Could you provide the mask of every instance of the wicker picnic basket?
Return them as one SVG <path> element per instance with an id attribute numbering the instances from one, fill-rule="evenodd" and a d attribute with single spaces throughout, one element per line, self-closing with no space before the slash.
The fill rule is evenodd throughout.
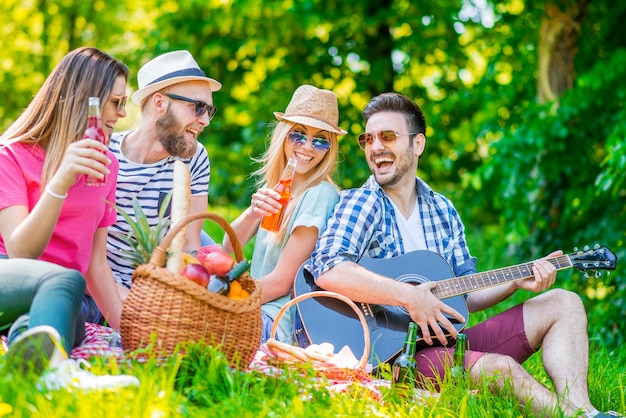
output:
<path id="1" fill-rule="evenodd" d="M 369 374 L 367 371 L 368 360 L 370 348 L 370 334 L 365 317 L 362 312 L 352 300 L 338 293 L 327 291 L 314 291 L 316 292 L 305 293 L 292 299 L 282 307 L 276 316 L 270 335 L 275 335 L 281 318 L 291 306 L 309 298 L 322 297 L 330 297 L 342 301 L 355 311 L 363 328 L 364 338 L 364 349 L 362 354 L 356 365 L 352 368 L 336 366 L 328 357 L 317 353 L 311 352 L 303 348 L 284 343 L 271 338 L 266 343 L 269 350 L 276 357 L 271 361 L 277 364 L 296 364 L 306 363 L 310 364 L 319 375 L 332 379 L 345 380 L 365 380 L 369 379 Z"/>
<path id="2" fill-rule="evenodd" d="M 235 258 L 238 262 L 243 260 L 243 252 L 238 238 L 228 222 L 217 214 L 207 212 L 188 216 L 172 227 L 152 254 L 149 262 L 137 267 L 133 274 L 133 284 L 123 306 L 121 318 L 121 333 L 123 348 L 127 350 L 136 350 L 154 343 L 154 350 L 160 354 L 171 354 L 180 342 L 204 342 L 211 345 L 219 345 L 232 364 L 242 369 L 247 368 L 259 347 L 261 335 L 261 286 L 245 272 L 238 280 L 250 296 L 242 300 L 235 300 L 211 292 L 182 276 L 171 272 L 165 268 L 167 250 L 175 236 L 185 225 L 196 220 L 208 219 L 216 223 L 228 234 L 234 249 Z"/>

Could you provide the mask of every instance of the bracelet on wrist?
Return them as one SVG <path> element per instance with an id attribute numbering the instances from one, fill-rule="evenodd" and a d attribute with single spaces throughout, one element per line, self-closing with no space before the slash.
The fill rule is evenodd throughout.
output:
<path id="1" fill-rule="evenodd" d="M 65 199 L 68 195 L 66 192 L 64 195 L 58 194 L 54 192 L 51 190 L 49 185 L 46 185 L 45 190 L 49 195 L 55 198 L 60 199 Z"/>

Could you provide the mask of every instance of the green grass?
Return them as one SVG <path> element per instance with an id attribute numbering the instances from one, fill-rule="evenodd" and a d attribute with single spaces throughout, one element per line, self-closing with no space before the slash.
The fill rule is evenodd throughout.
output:
<path id="1" fill-rule="evenodd" d="M 460 385 L 444 380 L 440 395 L 420 404 L 410 404 L 399 399 L 390 391 L 383 391 L 381 400 L 376 400 L 365 390 L 356 387 L 348 393 L 338 395 L 329 393 L 327 386 L 315 380 L 306 368 L 299 372 L 287 368 L 282 376 L 274 377 L 258 372 L 233 372 L 219 350 L 207 346 L 194 345 L 187 347 L 187 354 L 172 356 L 162 363 L 152 359 L 142 363 L 132 361 L 123 365 L 94 358 L 91 369 L 95 374 L 112 373 L 129 373 L 138 377 L 142 384 L 137 388 L 128 388 L 107 392 L 58 391 L 46 394 L 40 392 L 29 379 L 7 373 L 4 357 L 0 359 L 0 416 L 21 417 L 189 417 L 385 417 L 511 417 L 534 416 L 509 396 L 496 396 L 480 385 L 472 386 L 462 381 Z M 589 380 L 592 400 L 600 409 L 626 410 L 625 388 L 626 356 L 625 351 L 611 352 L 601 347 L 594 347 Z M 534 356 L 526 364 L 527 369 L 541 379 L 545 378 L 538 356 Z"/>
<path id="2" fill-rule="evenodd" d="M 148 417 L 152 418 L 175 417 L 381 417 L 532 417 L 532 413 L 509 396 L 492 394 L 483 384 L 470 385 L 466 382 L 455 383 L 448 381 L 442 382 L 440 395 L 421 403 L 407 403 L 398 398 L 390 391 L 382 391 L 382 399 L 375 399 L 363 388 L 356 387 L 344 394 L 331 394 L 325 385 L 312 377 L 309 369 L 297 372 L 286 368 L 281 376 L 272 377 L 260 372 L 233 372 L 219 350 L 211 347 L 195 345 L 187 347 L 187 355 L 175 355 L 163 361 L 130 361 L 122 364 L 97 358 L 91 361 L 91 371 L 97 374 L 113 374 L 128 373 L 137 377 L 142 384 L 137 388 L 127 388 L 114 391 L 86 393 L 78 390 L 41 393 L 32 381 L 32 376 L 17 376 L 8 372 L 4 357 L 0 356 L 0 417 Z M 612 350 L 592 341 L 589 380 L 590 396 L 594 404 L 602 410 L 626 411 L 626 350 Z M 498 232 L 493 231 L 481 237 L 474 235 L 475 243 L 470 243 L 480 261 L 481 271 L 522 262 L 527 259 L 507 260 L 496 246 L 481 245 L 481 242 L 495 243 L 496 239 L 479 240 L 489 235 L 497 236 Z M 524 365 L 530 373 L 549 386 L 549 380 L 542 367 L 540 353 L 536 353 Z M 234 208 L 209 208 L 230 222 L 235 219 L 241 211 Z M 224 233 L 218 225 L 208 220 L 203 228 L 220 243 Z M 493 310 L 470 317 L 472 324 L 495 312 Z M 247 259 L 251 258 L 252 242 L 243 247 Z M 528 296 L 520 295 L 507 304 L 518 303 Z"/>

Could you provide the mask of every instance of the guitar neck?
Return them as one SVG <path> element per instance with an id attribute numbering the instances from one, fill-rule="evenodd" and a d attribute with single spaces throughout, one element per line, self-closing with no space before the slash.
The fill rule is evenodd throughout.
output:
<path id="1" fill-rule="evenodd" d="M 437 282 L 436 287 L 431 291 L 435 296 L 440 299 L 456 296 L 515 281 L 534 277 L 532 270 L 533 262 L 529 262 L 512 266 L 469 275 L 451 278 Z M 564 255 L 547 259 L 555 266 L 557 270 L 563 270 L 573 267 L 570 255 Z"/>

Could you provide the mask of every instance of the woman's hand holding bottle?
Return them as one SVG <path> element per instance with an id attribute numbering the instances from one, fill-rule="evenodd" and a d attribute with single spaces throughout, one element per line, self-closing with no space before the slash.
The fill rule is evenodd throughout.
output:
<path id="1" fill-rule="evenodd" d="M 110 173 L 108 166 L 111 162 L 106 154 L 107 150 L 107 146 L 95 139 L 85 138 L 71 144 L 66 151 L 59 169 L 55 174 L 49 183 L 50 188 L 57 194 L 65 194 L 76 181 L 77 177 L 81 174 L 88 176 L 99 178 L 103 178 Z"/>
<path id="2" fill-rule="evenodd" d="M 252 195 L 251 204 L 249 213 L 255 218 L 260 218 L 277 213 L 281 210 L 282 206 L 280 201 L 281 197 L 280 193 L 277 192 L 271 188 L 261 188 Z"/>

